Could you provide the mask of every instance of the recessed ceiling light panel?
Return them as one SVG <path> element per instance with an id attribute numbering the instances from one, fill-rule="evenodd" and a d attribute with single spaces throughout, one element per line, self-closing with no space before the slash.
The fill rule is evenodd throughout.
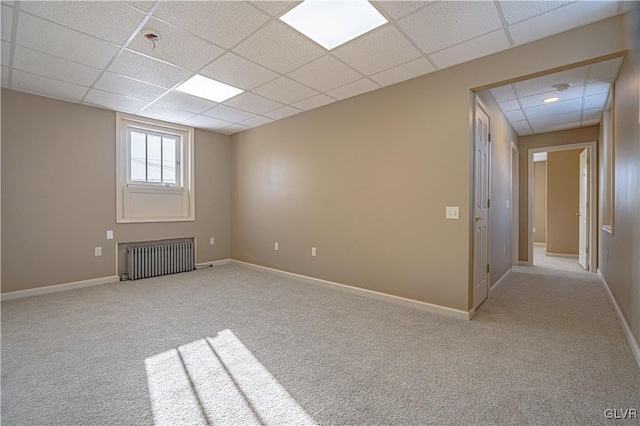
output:
<path id="1" fill-rule="evenodd" d="M 557 102 L 560 99 L 557 97 L 550 97 L 542 100 L 542 102 L 546 104 L 549 103 Z"/>
<path id="2" fill-rule="evenodd" d="M 191 78 L 176 88 L 175 90 L 195 96 L 210 100 L 219 103 L 231 98 L 243 92 L 243 90 L 234 87 L 211 79 L 200 75 L 196 75 Z"/>
<path id="3" fill-rule="evenodd" d="M 316 0 L 306 0 L 279 18 L 281 20 L 328 50 L 333 49 L 386 23 L 386 19 L 366 0 L 342 0 L 338 1 Z"/>

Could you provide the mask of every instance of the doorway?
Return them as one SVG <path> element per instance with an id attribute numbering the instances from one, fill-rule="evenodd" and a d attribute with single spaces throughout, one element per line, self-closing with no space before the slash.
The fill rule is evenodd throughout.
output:
<path id="1" fill-rule="evenodd" d="M 529 149 L 528 204 L 528 233 L 529 239 L 528 258 L 532 261 L 532 265 L 577 272 L 595 272 L 597 267 L 596 260 L 592 254 L 596 252 L 596 221 L 595 214 L 591 214 L 596 203 L 596 174 L 594 165 L 596 164 L 596 147 L 595 142 Z"/>

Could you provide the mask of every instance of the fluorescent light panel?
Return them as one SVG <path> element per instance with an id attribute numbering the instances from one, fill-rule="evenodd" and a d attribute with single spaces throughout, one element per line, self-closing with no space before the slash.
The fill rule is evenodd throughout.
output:
<path id="1" fill-rule="evenodd" d="M 342 0 L 338 1 L 316 0 L 306 0 L 279 18 L 281 20 L 328 50 L 333 49 L 386 23 L 386 19 L 366 0 Z"/>
<path id="2" fill-rule="evenodd" d="M 175 90 L 195 96 L 210 100 L 219 103 L 231 98 L 243 92 L 243 90 L 234 87 L 211 79 L 200 75 L 196 75 L 191 78 L 176 88 Z"/>
<path id="3" fill-rule="evenodd" d="M 549 97 L 551 98 L 546 98 L 541 101 L 546 104 L 549 103 L 557 102 L 560 99 L 557 97 Z"/>

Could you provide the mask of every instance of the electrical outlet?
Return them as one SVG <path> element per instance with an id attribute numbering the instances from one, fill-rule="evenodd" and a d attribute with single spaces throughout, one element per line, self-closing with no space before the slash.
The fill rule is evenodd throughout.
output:
<path id="1" fill-rule="evenodd" d="M 456 207 L 447 206 L 446 209 L 446 213 L 445 218 L 448 219 L 459 219 L 459 207 L 455 206 Z"/>
<path id="2" fill-rule="evenodd" d="M 536 228 L 534 226 L 533 228 L 533 232 L 535 233 L 536 232 Z"/>
<path id="3" fill-rule="evenodd" d="M 94 250 L 94 255 L 97 256 L 95 257 L 102 256 L 102 247 L 95 247 Z"/>
<path id="4" fill-rule="evenodd" d="M 317 252 L 315 247 L 312 247 L 311 254 L 314 258 L 317 254 Z"/>
<path id="5" fill-rule="evenodd" d="M 279 250 L 279 244 L 280 243 L 276 242 L 274 244 L 274 250 L 277 251 Z"/>
<path id="6" fill-rule="evenodd" d="M 503 254 L 506 255 L 506 245 L 503 245 Z"/>
<path id="7" fill-rule="evenodd" d="M 212 237 L 210 239 L 210 245 L 214 245 L 215 243 L 215 239 L 216 238 Z"/>

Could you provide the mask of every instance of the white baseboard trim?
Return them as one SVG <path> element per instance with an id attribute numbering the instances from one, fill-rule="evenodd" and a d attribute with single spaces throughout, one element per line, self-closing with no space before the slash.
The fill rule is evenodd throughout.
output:
<path id="1" fill-rule="evenodd" d="M 195 264 L 195 267 L 218 266 L 229 264 L 232 261 L 229 259 L 223 259 L 221 260 L 211 261 L 199 263 Z"/>
<path id="2" fill-rule="evenodd" d="M 254 264 L 232 259 L 231 263 L 250 268 L 297 280 L 306 283 L 344 291 L 362 296 L 369 297 L 384 301 L 443 315 L 459 319 L 470 320 L 475 313 L 474 309 L 469 312 L 401 297 L 375 291 L 360 288 L 320 279 L 266 267 Z"/>
<path id="3" fill-rule="evenodd" d="M 598 267 L 597 273 L 600 278 L 602 283 L 621 324 L 628 342 L 635 357 L 639 367 L 640 367 L 640 347 L 617 303 L 609 287 L 609 286 L 601 272 L 601 271 Z"/>
<path id="4" fill-rule="evenodd" d="M 533 266 L 533 263 L 528 261 L 519 261 L 519 266 Z"/>
<path id="5" fill-rule="evenodd" d="M 510 267 L 497 282 L 490 288 L 490 292 L 494 291 L 495 290 L 502 284 L 506 281 L 507 277 L 511 274 L 512 270 Z"/>
<path id="6" fill-rule="evenodd" d="M 2 301 L 10 300 L 27 297 L 40 295 L 75 289 L 110 283 L 116 282 L 120 281 L 118 276 L 109 276 L 105 277 L 92 279 L 68 283 L 61 284 L 42 287 L 22 290 L 4 293 L 0 295 Z"/>
<path id="7" fill-rule="evenodd" d="M 551 257 L 570 258 L 578 258 L 580 257 L 576 254 L 575 254 L 554 253 L 548 252 L 544 254 L 546 255 L 544 256 Z"/>

